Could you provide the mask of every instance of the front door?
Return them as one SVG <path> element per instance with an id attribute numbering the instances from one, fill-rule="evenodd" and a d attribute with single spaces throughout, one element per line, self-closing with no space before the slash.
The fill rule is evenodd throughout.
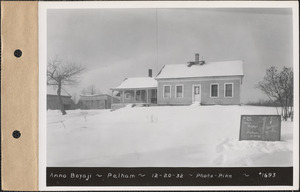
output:
<path id="1" fill-rule="evenodd" d="M 200 85 L 193 85 L 193 101 L 196 101 L 201 102 L 201 89 Z"/>

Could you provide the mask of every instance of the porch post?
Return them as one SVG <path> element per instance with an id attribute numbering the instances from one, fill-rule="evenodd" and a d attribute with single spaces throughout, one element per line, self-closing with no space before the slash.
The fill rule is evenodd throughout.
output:
<path id="1" fill-rule="evenodd" d="M 146 103 L 149 103 L 149 92 L 148 94 L 149 90 L 150 89 L 146 89 L 147 100 Z"/>
<path id="2" fill-rule="evenodd" d="M 113 91 L 112 89 L 111 100 L 111 104 L 110 107 L 113 103 Z"/>
<path id="3" fill-rule="evenodd" d="M 136 99 L 136 90 L 134 90 L 134 102 L 135 104 L 137 100 Z"/>
<path id="4" fill-rule="evenodd" d="M 124 89 L 122 92 L 122 101 L 124 105 Z"/>

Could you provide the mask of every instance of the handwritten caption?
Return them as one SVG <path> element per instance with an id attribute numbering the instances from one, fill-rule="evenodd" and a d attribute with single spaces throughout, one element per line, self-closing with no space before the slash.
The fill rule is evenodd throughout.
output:
<path id="1" fill-rule="evenodd" d="M 267 185 L 291 185 L 293 181 L 293 167 L 281 167 L 247 168 L 246 167 L 240 168 L 158 168 L 69 168 L 62 168 L 58 167 L 54 168 L 47 168 L 47 186 L 174 186 L 226 186 Z"/>
<path id="2" fill-rule="evenodd" d="M 154 173 L 147 175 L 149 174 L 139 173 L 135 174 L 119 173 L 95 173 L 97 174 L 89 173 L 79 173 L 71 172 L 70 174 L 62 173 L 57 173 L 51 172 L 49 176 L 51 178 L 72 179 L 84 180 L 89 181 L 92 177 L 104 179 L 102 178 L 109 179 L 132 179 L 150 177 L 154 179 L 171 179 L 169 178 L 178 179 L 183 179 L 187 177 L 191 178 L 202 179 L 210 179 L 214 178 L 223 179 L 232 179 L 233 175 L 232 174 L 224 173 L 213 174 L 209 173 L 197 173 L 193 174 L 175 173 Z M 270 172 L 266 173 L 262 172 L 257 173 L 262 178 L 275 178 L 276 176 L 276 172 Z M 243 172 L 242 176 L 245 177 L 249 177 L 252 175 Z"/>

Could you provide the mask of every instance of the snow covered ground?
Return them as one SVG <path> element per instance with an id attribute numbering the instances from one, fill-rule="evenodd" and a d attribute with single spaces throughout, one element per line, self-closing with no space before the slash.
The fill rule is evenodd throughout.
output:
<path id="1" fill-rule="evenodd" d="M 269 107 L 239 106 L 200 106 L 194 105 L 187 106 L 136 107 L 132 108 L 126 107 L 112 112 L 108 110 L 79 110 L 67 111 L 67 115 L 63 116 L 56 110 L 47 112 L 47 166 L 60 166 L 69 167 L 73 166 L 90 167 L 186 167 L 209 167 L 268 166 L 291 166 L 293 149 L 293 122 L 281 122 L 281 141 L 272 142 L 262 141 L 239 141 L 240 115 L 263 114 L 276 114 L 275 108 Z"/>

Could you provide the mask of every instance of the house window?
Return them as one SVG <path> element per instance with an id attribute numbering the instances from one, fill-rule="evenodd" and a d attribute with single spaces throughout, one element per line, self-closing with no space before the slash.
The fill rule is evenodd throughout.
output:
<path id="1" fill-rule="evenodd" d="M 176 98 L 183 98 L 183 85 L 176 85 L 175 90 L 176 94 Z"/>
<path id="2" fill-rule="evenodd" d="M 171 96 L 171 86 L 169 85 L 164 85 L 163 90 L 164 90 L 163 93 L 163 97 L 166 98 L 170 98 Z"/>
<path id="3" fill-rule="evenodd" d="M 125 92 L 124 90 L 124 98 L 125 100 L 129 100 L 133 99 L 134 95 L 134 91 L 130 90 L 126 90 Z"/>
<path id="4" fill-rule="evenodd" d="M 225 97 L 233 97 L 233 84 L 231 83 L 225 83 L 224 87 L 225 86 L 224 90 L 225 88 Z"/>
<path id="5" fill-rule="evenodd" d="M 151 92 L 151 96 L 152 98 L 156 98 L 156 92 L 158 92 L 154 89 L 152 89 Z"/>
<path id="6" fill-rule="evenodd" d="M 131 94 L 129 93 L 125 93 L 125 99 L 130 99 L 131 98 Z"/>
<path id="7" fill-rule="evenodd" d="M 200 94 L 199 87 L 200 86 L 195 86 L 194 89 L 194 95 L 199 95 Z"/>
<path id="8" fill-rule="evenodd" d="M 218 97 L 219 96 L 219 92 L 218 94 L 219 90 L 219 85 L 217 84 L 211 84 L 211 97 Z"/>

